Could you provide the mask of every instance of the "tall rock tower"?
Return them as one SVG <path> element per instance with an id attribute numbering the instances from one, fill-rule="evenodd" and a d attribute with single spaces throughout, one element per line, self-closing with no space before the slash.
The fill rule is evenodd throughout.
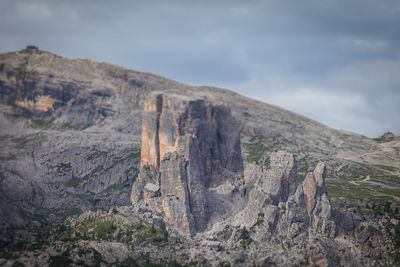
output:
<path id="1" fill-rule="evenodd" d="M 228 108 L 221 106 L 216 106 L 204 99 L 192 98 L 180 95 L 160 93 L 155 92 L 148 96 L 145 103 L 142 119 L 141 171 L 132 189 L 131 202 L 144 201 L 157 197 L 162 198 L 162 205 L 166 219 L 184 234 L 189 235 L 205 230 L 211 218 L 225 201 L 241 194 L 240 186 L 243 182 L 243 165 L 240 146 L 240 137 L 237 125 Z"/>

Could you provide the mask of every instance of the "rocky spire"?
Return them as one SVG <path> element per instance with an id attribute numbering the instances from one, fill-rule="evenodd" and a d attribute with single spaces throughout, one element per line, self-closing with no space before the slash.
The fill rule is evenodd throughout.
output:
<path id="1" fill-rule="evenodd" d="M 131 202 L 135 202 L 145 199 L 161 196 L 166 219 L 182 232 L 190 235 L 205 229 L 217 203 L 211 201 L 214 190 L 227 182 L 232 184 L 231 192 L 238 191 L 236 187 L 240 182 L 243 176 L 243 166 L 240 149 L 240 137 L 235 121 L 226 107 L 216 106 L 203 99 L 195 99 L 183 96 L 171 94 L 153 93 L 146 100 L 142 117 L 142 132 L 141 171 L 137 180 L 133 186 L 131 196 Z"/>
<path id="2" fill-rule="evenodd" d="M 307 210 L 307 212 L 310 218 L 310 221 L 315 229 L 322 232 L 327 235 L 334 236 L 336 227 L 334 222 L 331 220 L 331 212 L 332 208 L 331 203 L 327 190 L 325 181 L 326 177 L 326 167 L 323 162 L 319 162 L 313 172 L 308 173 L 302 185 L 302 190 L 304 193 L 304 204 Z"/>

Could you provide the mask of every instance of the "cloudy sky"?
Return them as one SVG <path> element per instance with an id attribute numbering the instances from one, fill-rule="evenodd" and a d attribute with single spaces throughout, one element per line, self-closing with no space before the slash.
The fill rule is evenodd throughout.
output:
<path id="1" fill-rule="evenodd" d="M 271 0 L 212 0 L 191 1 L 185 0 L 145 0 L 141 1 L 71 0 L 66 1 L 46 0 L 0 0 L 0 52 L 19 50 L 30 44 L 69 58 L 89 58 L 99 61 L 104 61 L 141 71 L 148 71 L 193 85 L 211 85 L 230 89 L 247 96 L 280 106 L 312 118 L 331 127 L 360 133 L 372 137 L 377 136 L 388 130 L 400 135 L 400 0 L 305 0 L 301 1 Z"/>

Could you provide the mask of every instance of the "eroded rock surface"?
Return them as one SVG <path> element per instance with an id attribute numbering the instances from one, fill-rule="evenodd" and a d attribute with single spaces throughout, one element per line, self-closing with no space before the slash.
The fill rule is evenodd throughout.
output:
<path id="1" fill-rule="evenodd" d="M 309 173 L 302 184 L 297 185 L 297 163 L 292 153 L 281 151 L 271 153 L 269 167 L 262 166 L 251 164 L 246 165 L 245 173 L 245 177 L 248 193 L 247 200 L 247 206 L 240 212 L 236 215 L 233 221 L 233 226 L 245 226 L 256 231 L 253 238 L 261 242 L 268 240 L 272 240 L 281 236 L 285 236 L 293 242 L 297 237 L 304 240 L 310 230 L 322 233 L 324 235 L 333 237 L 335 234 L 335 224 L 331 218 L 331 204 L 327 193 L 325 181 L 326 169 L 325 164 L 321 162 L 317 165 L 314 171 Z"/>
<path id="2" fill-rule="evenodd" d="M 144 193 L 146 184 L 151 183 L 160 187 L 160 194 L 163 199 L 163 208 L 167 220 L 187 235 L 192 235 L 197 232 L 206 229 L 211 217 L 222 209 L 214 206 L 224 205 L 225 198 L 230 198 L 240 193 L 240 185 L 243 179 L 243 166 L 240 149 L 240 139 L 236 123 L 228 108 L 221 106 L 214 106 L 209 101 L 172 94 L 153 93 L 146 100 L 142 117 L 141 172 L 132 189 L 131 201 L 136 202 L 146 198 Z"/>

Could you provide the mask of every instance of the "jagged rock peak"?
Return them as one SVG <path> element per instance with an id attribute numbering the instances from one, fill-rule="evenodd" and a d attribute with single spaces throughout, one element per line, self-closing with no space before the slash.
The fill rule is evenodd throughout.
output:
<path id="1" fill-rule="evenodd" d="M 297 238 L 304 239 L 310 229 L 325 234 L 323 235 L 334 237 L 336 228 L 335 223 L 331 218 L 331 204 L 327 193 L 325 181 L 326 169 L 324 162 L 319 162 L 314 171 L 309 173 L 303 184 L 297 185 L 297 163 L 293 154 L 283 151 L 270 153 L 269 164 L 269 168 L 253 164 L 247 164 L 245 171 L 245 179 L 247 183 L 246 187 L 249 191 L 247 204 L 245 208 L 235 216 L 233 223 L 235 226 L 240 225 L 245 225 L 251 229 L 261 221 L 269 222 L 252 236 L 260 242 L 263 242 L 277 236 L 285 236 L 289 239 Z M 251 181 L 255 181 L 253 185 Z"/>
<path id="2" fill-rule="evenodd" d="M 325 218 L 330 218 L 331 209 L 330 200 L 327 193 L 325 180 L 326 174 L 326 167 L 323 162 L 319 162 L 313 172 L 308 173 L 302 185 L 305 198 L 305 203 L 309 215 L 313 215 L 312 214 L 321 216 Z"/>
<path id="3" fill-rule="evenodd" d="M 304 204 L 306 208 L 312 224 L 315 229 L 325 234 L 330 236 L 334 236 L 336 227 L 335 223 L 331 218 L 331 213 L 332 209 L 331 202 L 327 190 L 325 181 L 326 177 L 326 167 L 323 162 L 319 162 L 313 172 L 308 173 L 306 177 L 301 186 L 304 193 Z"/>
<path id="4" fill-rule="evenodd" d="M 240 185 L 243 179 L 243 166 L 240 148 L 240 137 L 235 119 L 231 116 L 230 111 L 227 107 L 214 105 L 208 100 L 167 93 L 156 92 L 149 95 L 145 102 L 142 117 L 142 132 L 141 171 L 132 189 L 131 202 L 136 202 L 145 198 L 161 196 L 166 219 L 183 233 L 191 235 L 206 228 L 211 216 L 221 209 L 214 194 L 219 194 L 228 197 L 238 194 Z M 148 186 L 149 183 L 160 187 L 160 193 L 155 186 Z M 145 188 L 155 189 L 149 193 Z"/>

